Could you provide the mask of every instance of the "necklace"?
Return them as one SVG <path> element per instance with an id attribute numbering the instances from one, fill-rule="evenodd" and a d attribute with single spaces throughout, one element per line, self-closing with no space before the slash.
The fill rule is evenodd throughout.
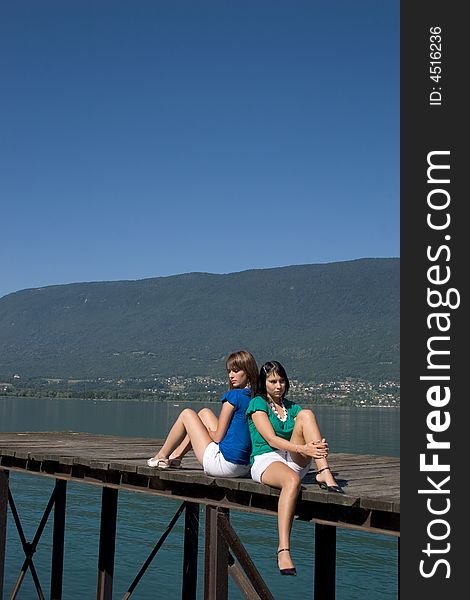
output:
<path id="1" fill-rule="evenodd" d="M 274 413 L 278 419 L 282 422 L 285 422 L 287 419 L 288 413 L 287 415 L 287 410 L 282 400 L 282 398 L 280 404 L 283 412 L 282 416 L 280 415 L 278 411 L 275 403 L 271 400 L 267 401 L 268 405 Z"/>

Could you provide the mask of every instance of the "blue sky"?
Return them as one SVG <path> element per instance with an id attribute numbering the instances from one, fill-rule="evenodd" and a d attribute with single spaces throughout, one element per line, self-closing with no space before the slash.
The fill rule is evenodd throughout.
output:
<path id="1" fill-rule="evenodd" d="M 0 296 L 20 289 L 81 281 L 137 279 L 196 271 L 220 273 L 297 264 L 334 262 L 364 257 L 399 257 L 399 1 L 247 0 L 140 0 L 136 2 L 116 0 L 17 0 L 0 4 L 0 141 L 1 245 Z"/>

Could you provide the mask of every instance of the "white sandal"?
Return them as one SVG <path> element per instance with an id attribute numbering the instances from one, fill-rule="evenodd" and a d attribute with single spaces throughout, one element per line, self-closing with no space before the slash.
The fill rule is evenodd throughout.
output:
<path id="1" fill-rule="evenodd" d="M 150 467 L 154 467 L 161 470 L 170 468 L 170 460 L 168 459 L 164 459 L 156 457 L 154 457 L 147 460 L 147 465 Z"/>
<path id="2" fill-rule="evenodd" d="M 181 459 L 165 459 L 154 457 L 147 460 L 147 465 L 151 467 L 155 467 L 159 470 L 172 468 L 173 469 L 177 469 L 181 468 Z"/>

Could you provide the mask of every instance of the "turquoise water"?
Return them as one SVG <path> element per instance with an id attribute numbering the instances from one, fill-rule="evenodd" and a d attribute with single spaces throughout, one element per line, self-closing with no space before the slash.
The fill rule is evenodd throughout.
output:
<path id="1" fill-rule="evenodd" d="M 126 401 L 51 400 L 12 398 L 0 398 L 0 426 L 3 431 L 41 431 L 64 430 L 85 431 L 120 435 L 162 437 L 185 404 Z M 337 528 L 337 600 L 395 600 L 397 596 L 397 540 L 393 537 L 370 534 Z M 230 516 L 232 524 L 277 600 L 313 596 L 314 526 L 297 520 L 294 524 L 292 538 L 293 555 L 298 573 L 297 578 L 283 578 L 278 574 L 275 555 L 276 545 L 276 518 L 232 511 Z M 64 600 L 96 597 L 97 562 L 101 500 L 101 487 L 76 483 L 68 483 L 64 584 Z M 114 598 L 121 598 L 151 551 L 179 506 L 179 502 L 128 492 L 119 492 L 117 541 L 114 580 Z M 399 456 L 399 409 L 315 407 L 315 411 L 332 452 L 347 452 Z M 184 517 L 182 516 L 130 598 L 146 600 L 162 597 L 171 599 L 181 597 L 182 550 Z M 53 487 L 54 479 L 11 473 L 10 484 L 27 540 L 31 542 Z M 25 558 L 11 517 L 8 524 L 6 566 L 5 597 L 9 595 Z M 52 536 L 52 520 L 46 527 L 33 559 L 46 597 L 48 593 Z M 37 597 L 29 571 L 17 598 L 27 600 Z M 198 585 L 202 598 L 204 540 L 200 537 Z M 237 600 L 243 597 L 234 585 L 230 583 L 230 600 Z M 204 530 L 204 512 L 201 507 L 200 532 Z M 191 404 L 196 410 L 203 404 Z"/>

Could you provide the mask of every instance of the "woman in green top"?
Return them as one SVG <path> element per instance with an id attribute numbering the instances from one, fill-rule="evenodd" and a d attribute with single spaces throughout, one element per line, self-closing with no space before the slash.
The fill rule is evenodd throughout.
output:
<path id="1" fill-rule="evenodd" d="M 278 555 L 278 566 L 282 575 L 297 575 L 290 556 L 290 534 L 298 495 L 300 490 L 301 479 L 309 472 L 313 458 L 317 467 L 316 482 L 323 489 L 338 493 L 344 493 L 341 487 L 337 485 L 328 465 L 328 444 L 322 436 L 314 413 L 284 398 L 289 388 L 289 381 L 284 367 L 278 361 L 269 361 L 261 367 L 258 382 L 258 395 L 251 400 L 247 410 L 248 421 L 252 445 L 251 464 L 251 475 L 254 480 L 281 490 L 278 505 L 278 530 L 279 534 Z"/>

